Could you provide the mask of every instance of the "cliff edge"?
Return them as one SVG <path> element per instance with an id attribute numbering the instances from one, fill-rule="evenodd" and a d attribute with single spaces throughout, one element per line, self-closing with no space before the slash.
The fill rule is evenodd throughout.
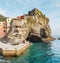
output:
<path id="1" fill-rule="evenodd" d="M 43 14 L 43 13 L 35 8 L 34 9 L 28 12 L 29 18 L 27 20 L 30 30 L 29 34 L 27 38 L 27 40 L 34 42 L 40 42 L 38 41 L 43 42 L 41 41 L 46 42 L 53 40 L 54 39 L 51 35 L 51 29 L 49 23 L 49 19 L 44 15 Z M 31 16 L 32 16 L 32 17 L 31 18 Z"/>
<path id="2" fill-rule="evenodd" d="M 9 31 L 7 32 L 7 38 L 12 39 L 10 40 L 12 42 L 12 40 L 14 40 L 17 39 L 18 42 L 22 41 L 22 40 L 28 40 L 32 42 L 48 42 L 54 39 L 54 38 L 51 36 L 51 29 L 49 24 L 49 19 L 45 15 L 43 15 L 43 13 L 37 9 L 35 8 L 32 10 L 28 12 L 28 14 L 25 14 L 24 15 L 17 18 L 13 18 L 12 21 L 11 20 L 10 21 L 8 19 L 7 24 L 9 24 L 9 26 L 7 26 L 7 31 L 9 29 Z M 14 41 L 13 42 L 14 42 Z"/>

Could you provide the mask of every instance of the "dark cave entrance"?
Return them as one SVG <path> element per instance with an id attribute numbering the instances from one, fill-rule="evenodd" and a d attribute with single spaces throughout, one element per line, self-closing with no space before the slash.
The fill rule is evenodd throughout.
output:
<path id="1" fill-rule="evenodd" d="M 47 38 L 47 33 L 46 35 L 45 29 L 41 28 L 40 32 L 40 36 L 43 38 Z"/>

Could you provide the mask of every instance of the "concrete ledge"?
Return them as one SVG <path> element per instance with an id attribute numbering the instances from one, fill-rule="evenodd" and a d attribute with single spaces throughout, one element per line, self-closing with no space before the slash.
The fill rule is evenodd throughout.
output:
<path id="1" fill-rule="evenodd" d="M 28 42 L 25 44 L 24 42 L 22 47 L 21 44 L 19 48 L 14 46 L 13 45 L 14 49 L 13 51 L 11 48 L 11 50 L 7 48 L 8 49 L 3 50 L 3 48 L 0 49 L 2 49 L 2 53 L 1 51 L 0 54 L 1 54 L 6 57 L 17 56 L 18 56 L 23 53 L 24 53 L 25 50 L 28 49 L 29 45 L 30 47 L 30 43 Z M 17 46 L 19 46 L 18 44 Z M 7 46 L 8 46 L 8 45 L 7 44 Z"/>

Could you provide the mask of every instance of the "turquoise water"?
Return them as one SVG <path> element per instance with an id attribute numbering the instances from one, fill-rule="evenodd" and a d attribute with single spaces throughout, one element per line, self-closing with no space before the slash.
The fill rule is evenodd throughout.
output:
<path id="1" fill-rule="evenodd" d="M 60 41 L 58 40 L 56 40 L 48 44 L 44 43 L 32 43 L 32 44 L 29 49 L 26 49 L 28 50 L 23 53 L 25 54 L 23 54 L 18 57 L 6 58 L 5 56 L 5 58 L 2 56 L 0 56 L 0 63 L 60 63 Z"/>

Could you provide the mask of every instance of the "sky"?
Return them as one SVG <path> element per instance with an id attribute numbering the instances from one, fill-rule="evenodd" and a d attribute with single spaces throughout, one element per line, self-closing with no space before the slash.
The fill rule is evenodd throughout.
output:
<path id="1" fill-rule="evenodd" d="M 54 36 L 58 35 L 57 36 L 59 35 L 60 37 L 60 0 L 0 0 L 0 14 L 1 14 L 8 17 L 14 17 L 22 15 L 28 13 L 28 11 L 33 10 L 31 9 L 36 8 L 41 11 L 42 11 L 42 13 L 46 15 L 49 19 L 49 21 L 50 19 L 49 24 L 51 28 L 52 34 Z"/>

